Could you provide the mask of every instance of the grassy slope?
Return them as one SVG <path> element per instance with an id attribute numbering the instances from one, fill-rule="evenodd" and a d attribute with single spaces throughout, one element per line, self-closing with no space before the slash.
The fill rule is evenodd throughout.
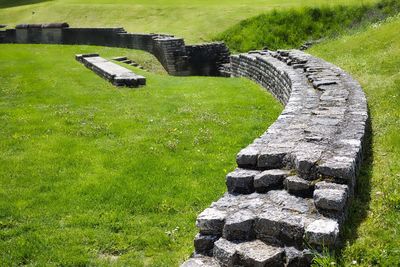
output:
<path id="1" fill-rule="evenodd" d="M 400 36 L 398 30 L 400 26 L 400 16 L 387 23 L 373 26 L 366 31 L 353 36 L 349 36 L 314 47 L 310 52 L 342 67 L 353 75 L 362 85 L 367 95 L 372 121 L 372 153 L 358 180 L 359 187 L 351 212 L 350 220 L 347 225 L 346 234 L 348 242 L 339 260 L 345 265 L 349 265 L 354 260 L 365 266 L 377 265 L 382 266 L 397 266 L 400 261 L 400 252 L 399 248 L 400 238 L 400 112 L 400 74 L 399 70 L 400 62 Z"/>
<path id="2" fill-rule="evenodd" d="M 154 59 L 148 55 L 130 50 L 78 46 L 0 45 L 0 126 L 0 266 L 17 265 L 107 265 L 111 261 L 123 265 L 175 266 L 192 252 L 192 241 L 196 231 L 194 222 L 197 214 L 225 191 L 224 175 L 235 166 L 234 155 L 274 121 L 281 110 L 281 106 L 261 88 L 247 80 L 203 77 L 173 77 L 134 70 L 148 77 L 148 85 L 140 90 L 117 89 L 74 60 L 74 53 L 98 51 L 105 57 L 128 55 L 147 67 Z"/>
<path id="3" fill-rule="evenodd" d="M 231 50 L 243 52 L 267 47 L 272 50 L 291 48 L 298 48 L 307 41 L 336 37 L 347 32 L 356 30 L 372 23 L 383 20 L 383 19 L 397 14 L 400 10 L 400 2 L 397 0 L 382 0 L 375 4 L 363 4 L 355 5 L 294 8 L 286 10 L 277 10 L 244 20 L 216 36 L 215 40 L 223 40 L 229 46 Z"/>
<path id="4" fill-rule="evenodd" d="M 100 0 L 57 0 L 33 5 L 27 5 L 4 9 L 0 9 L 0 23 L 10 24 L 23 23 L 65 21 L 76 27 L 83 26 L 122 26 L 133 32 L 162 32 L 174 34 L 185 38 L 189 43 L 210 40 L 211 37 L 244 19 L 275 8 L 281 8 L 306 6 L 316 6 L 326 4 L 339 4 L 360 3 L 356 0 L 306 0 L 302 1 L 292 0 L 255 0 L 250 2 L 245 0 L 223 0 L 219 1 L 209 0 L 196 0 L 192 1 L 176 0 Z M 363 0 L 364 3 L 376 2 L 374 0 Z M 12 0 L 3 0 L 3 2 L 12 2 Z"/>

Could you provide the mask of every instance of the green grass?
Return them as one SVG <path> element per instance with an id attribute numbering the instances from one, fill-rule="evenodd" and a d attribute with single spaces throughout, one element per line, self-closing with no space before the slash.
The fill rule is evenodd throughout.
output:
<path id="1" fill-rule="evenodd" d="M 232 50 L 244 52 L 251 50 L 267 48 L 273 50 L 287 48 L 298 48 L 307 41 L 318 40 L 322 38 L 335 37 L 346 32 L 383 19 L 387 17 L 392 16 L 400 12 L 400 2 L 397 0 L 384 0 L 375 4 L 369 4 L 349 6 L 335 6 L 309 7 L 284 10 L 277 10 L 244 20 L 215 37 L 216 40 L 223 40 Z"/>
<path id="2" fill-rule="evenodd" d="M 208 41 L 215 35 L 245 19 L 276 8 L 288 8 L 292 7 L 346 4 L 359 4 L 360 0 L 254 0 L 250 2 L 246 0 L 196 0 L 190 1 L 176 0 L 72 0 L 56 0 L 33 5 L 26 5 L 10 8 L 0 9 L 0 23 L 6 24 L 29 23 L 57 22 L 66 21 L 75 27 L 94 26 L 122 26 L 132 32 L 160 32 L 173 34 L 185 38 L 188 43 L 194 43 Z M 375 0 L 362 0 L 363 3 L 377 2 Z M 4 3 L 13 3 L 13 0 L 3 0 Z"/>
<path id="3" fill-rule="evenodd" d="M 193 252 L 192 240 L 196 232 L 195 221 L 196 215 L 226 191 L 224 175 L 235 167 L 235 154 L 260 134 L 276 119 L 282 108 L 266 91 L 248 80 L 204 77 L 174 77 L 132 69 L 148 77 L 147 86 L 140 89 L 116 88 L 73 59 L 75 53 L 96 52 L 107 58 L 126 55 L 148 68 L 161 69 L 152 56 L 139 51 L 82 46 L 22 45 L 0 45 L 0 194 L 0 266 L 41 266 L 50 265 L 69 266 L 106 265 L 110 264 L 136 266 L 176 266 Z"/>
<path id="4" fill-rule="evenodd" d="M 354 261 L 363 266 L 398 266 L 400 259 L 400 136 L 400 74 L 399 70 L 400 62 L 400 15 L 384 23 L 372 25 L 365 31 L 352 36 L 346 36 L 340 39 L 316 46 L 310 52 L 340 66 L 352 74 L 362 85 L 368 100 L 372 125 L 371 150 L 358 180 L 358 186 L 356 194 L 345 229 L 345 237 L 347 241 L 345 247 L 337 259 L 341 265 L 350 265 Z"/>

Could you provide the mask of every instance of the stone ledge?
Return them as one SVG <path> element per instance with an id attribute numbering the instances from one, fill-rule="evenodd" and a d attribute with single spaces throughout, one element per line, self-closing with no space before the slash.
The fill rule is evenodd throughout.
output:
<path id="1" fill-rule="evenodd" d="M 142 86 L 146 84 L 146 78 L 142 76 L 138 75 L 127 69 L 121 66 L 102 58 L 97 54 L 85 54 L 81 55 L 76 55 L 76 60 L 82 63 L 88 68 L 92 70 L 100 76 L 111 82 L 113 85 L 118 86 L 137 87 Z"/>

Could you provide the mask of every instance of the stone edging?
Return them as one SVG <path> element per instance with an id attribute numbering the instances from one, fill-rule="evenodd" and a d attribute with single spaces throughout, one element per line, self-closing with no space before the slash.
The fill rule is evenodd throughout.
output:
<path id="1" fill-rule="evenodd" d="M 256 51 L 231 57 L 230 72 L 233 77 L 246 77 L 263 86 L 285 105 L 284 111 L 268 130 L 247 147 L 241 150 L 237 156 L 238 168 L 226 176 L 228 192 L 198 216 L 196 223 L 200 233 L 196 237 L 194 243 L 196 252 L 183 266 L 310 266 L 312 257 L 310 247 L 320 250 L 324 247 L 333 248 L 340 245 L 339 231 L 346 218 L 346 211 L 353 193 L 357 174 L 361 164 L 368 116 L 366 99 L 359 83 L 341 69 L 329 63 L 297 50 L 288 51 Z"/>

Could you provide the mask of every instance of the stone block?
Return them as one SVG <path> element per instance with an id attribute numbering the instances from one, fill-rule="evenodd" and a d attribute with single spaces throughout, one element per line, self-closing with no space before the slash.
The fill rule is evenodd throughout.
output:
<path id="1" fill-rule="evenodd" d="M 204 235 L 200 233 L 198 234 L 197 234 L 194 240 L 194 245 L 196 253 L 202 254 L 205 255 L 211 255 L 213 250 L 214 244 L 220 237 L 215 235 Z"/>
<path id="2" fill-rule="evenodd" d="M 334 246 L 337 240 L 339 232 L 339 226 L 337 222 L 333 220 L 329 219 L 320 219 L 315 221 L 308 225 L 305 231 L 305 237 L 308 243 L 312 245 L 327 246 Z"/>
<path id="3" fill-rule="evenodd" d="M 205 256 L 197 256 L 189 259 L 180 266 L 183 267 L 220 267 L 220 266 L 217 261 L 213 258 Z"/>
<path id="4" fill-rule="evenodd" d="M 249 146 L 243 149 L 237 154 L 236 161 L 239 167 L 256 166 L 257 166 L 257 159 L 260 152 L 255 146 Z"/>
<path id="5" fill-rule="evenodd" d="M 258 156 L 257 167 L 258 167 L 262 169 L 278 169 L 284 167 L 284 158 L 287 154 L 278 150 L 270 149 L 266 149 L 261 151 L 259 157 Z"/>
<path id="6" fill-rule="evenodd" d="M 274 170 L 267 170 L 262 172 L 258 174 L 254 177 L 254 186 L 256 191 L 260 193 L 263 193 L 271 189 L 275 189 L 278 188 L 283 187 L 283 182 L 285 178 L 289 175 L 290 171 L 277 169 L 272 169 Z"/>
<path id="7" fill-rule="evenodd" d="M 221 236 L 226 217 L 227 215 L 225 211 L 223 211 L 213 208 L 207 208 L 198 216 L 196 221 L 196 225 L 201 233 L 205 235 L 216 235 Z"/>
<path id="8" fill-rule="evenodd" d="M 222 238 L 215 242 L 213 252 L 213 256 L 218 262 L 220 265 L 228 267 L 232 267 L 236 264 L 238 260 L 237 249 L 237 244 L 229 241 L 225 239 Z"/>
<path id="9" fill-rule="evenodd" d="M 254 176 L 261 172 L 258 171 L 242 169 L 239 169 L 239 168 L 234 171 L 230 173 L 226 176 L 226 182 L 229 194 L 230 193 L 250 194 L 254 192 Z"/>
<path id="10" fill-rule="evenodd" d="M 288 177 L 284 180 L 284 184 L 285 188 L 289 193 L 300 196 L 311 196 L 313 191 L 313 187 L 311 182 L 307 180 L 301 178 L 297 176 L 292 176 Z"/>
<path id="11" fill-rule="evenodd" d="M 304 229 L 304 223 L 301 217 L 296 215 L 281 211 L 272 209 L 259 215 L 256 221 L 255 226 L 256 238 L 267 241 L 278 244 L 278 245 L 285 244 L 301 246 L 303 241 Z"/>
<path id="12" fill-rule="evenodd" d="M 310 266 L 314 257 L 314 256 L 311 251 L 307 249 L 301 250 L 299 250 L 294 247 L 285 247 L 285 251 L 286 261 L 285 266 L 288 267 L 306 267 Z"/>
<path id="13" fill-rule="evenodd" d="M 316 189 L 314 192 L 313 199 L 314 197 L 314 202 L 317 208 L 328 210 L 341 211 L 345 206 L 347 199 L 347 194 L 346 190 L 340 189 L 330 189 L 326 188 L 328 189 Z"/>
<path id="14" fill-rule="evenodd" d="M 251 212 L 247 210 L 241 210 L 227 217 L 223 230 L 223 237 L 228 240 L 249 240 L 253 239 L 255 235 L 254 232 L 254 227 L 255 215 Z"/>
<path id="15" fill-rule="evenodd" d="M 255 241 L 246 242 L 238 244 L 237 248 L 237 252 L 239 259 L 239 266 L 254 267 L 265 267 L 284 266 L 284 249 L 279 247 L 270 246 L 259 240 L 253 240 Z"/>

